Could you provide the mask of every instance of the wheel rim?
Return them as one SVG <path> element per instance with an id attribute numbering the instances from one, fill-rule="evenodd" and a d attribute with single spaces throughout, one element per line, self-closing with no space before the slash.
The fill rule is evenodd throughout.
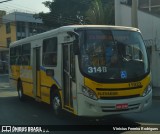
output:
<path id="1" fill-rule="evenodd" d="M 20 87 L 18 91 L 19 97 L 20 98 L 22 98 L 22 91 Z"/>
<path id="2" fill-rule="evenodd" d="M 53 109 L 56 114 L 58 114 L 58 112 L 60 108 L 60 98 L 57 96 L 56 95 L 53 99 L 52 104 L 53 102 L 52 106 L 53 104 Z"/>

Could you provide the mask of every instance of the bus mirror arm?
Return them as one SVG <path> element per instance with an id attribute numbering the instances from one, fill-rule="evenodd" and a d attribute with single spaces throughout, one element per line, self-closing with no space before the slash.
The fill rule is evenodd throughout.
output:
<path id="1" fill-rule="evenodd" d="M 49 76 L 53 77 L 54 75 L 54 69 L 46 69 L 46 75 Z"/>
<path id="2" fill-rule="evenodd" d="M 79 51 L 79 44 L 78 46 L 79 41 L 75 39 L 73 42 L 73 51 L 75 55 L 78 55 Z"/>
<path id="3" fill-rule="evenodd" d="M 79 51 L 79 34 L 75 32 L 71 31 L 67 32 L 69 36 L 73 37 L 74 35 L 75 39 L 73 42 L 73 51 L 75 55 L 78 55 Z"/>

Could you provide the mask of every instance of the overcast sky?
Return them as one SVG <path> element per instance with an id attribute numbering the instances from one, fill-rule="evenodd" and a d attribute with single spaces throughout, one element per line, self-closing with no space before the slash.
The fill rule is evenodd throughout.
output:
<path id="1" fill-rule="evenodd" d="M 42 3 L 42 2 L 47 1 L 53 1 L 51 0 L 11 0 L 13 1 L 3 2 L 5 3 L 0 3 L 0 10 L 4 10 L 8 12 L 13 12 L 14 10 L 26 12 L 37 12 L 35 13 L 39 12 L 43 12 L 41 11 L 46 12 L 50 11 L 49 10 L 49 9 L 45 7 Z M 0 0 L 0 2 L 2 1 L 6 1 L 4 0 Z"/>

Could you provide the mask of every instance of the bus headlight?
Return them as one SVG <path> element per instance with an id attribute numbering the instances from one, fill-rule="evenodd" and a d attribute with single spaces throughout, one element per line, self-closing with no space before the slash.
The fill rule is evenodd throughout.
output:
<path id="1" fill-rule="evenodd" d="M 86 87 L 82 86 L 82 91 L 83 95 L 84 95 L 92 99 L 97 100 L 97 96 L 96 96 L 95 92 L 90 89 Z"/>
<path id="2" fill-rule="evenodd" d="M 149 84 L 144 91 L 142 96 L 144 97 L 145 96 L 151 92 L 152 91 L 152 87 L 151 84 Z"/>

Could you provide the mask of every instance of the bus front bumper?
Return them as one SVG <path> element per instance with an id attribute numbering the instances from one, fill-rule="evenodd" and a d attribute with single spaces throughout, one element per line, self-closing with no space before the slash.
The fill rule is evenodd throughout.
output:
<path id="1" fill-rule="evenodd" d="M 152 102 L 152 92 L 149 93 L 149 94 L 144 97 L 139 97 L 127 99 L 111 100 L 94 100 L 87 97 L 82 94 L 79 94 L 78 100 L 78 115 L 81 116 L 96 117 L 100 117 L 108 115 L 117 114 L 131 113 L 136 112 L 141 112 L 146 110 L 151 106 Z M 118 105 L 127 105 L 127 107 L 119 108 L 115 107 Z"/>

